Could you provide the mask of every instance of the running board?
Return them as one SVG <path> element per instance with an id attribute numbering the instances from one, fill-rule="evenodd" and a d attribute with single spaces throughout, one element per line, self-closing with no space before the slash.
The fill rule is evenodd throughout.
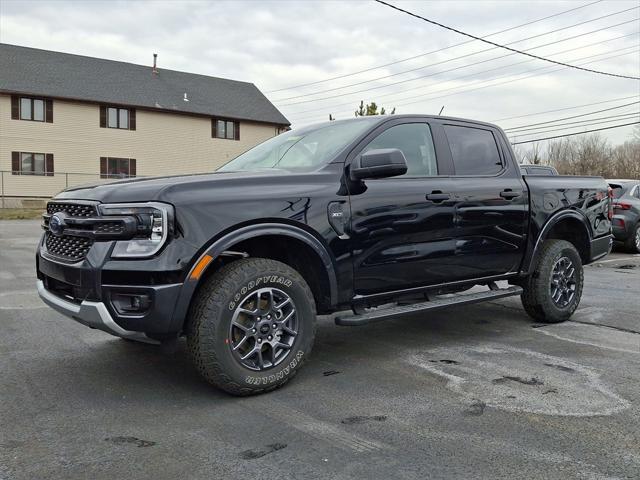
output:
<path id="1" fill-rule="evenodd" d="M 429 301 L 387 308 L 373 309 L 369 312 L 362 314 L 341 315 L 335 318 L 335 324 L 343 326 L 358 326 L 370 323 L 392 319 L 403 315 L 420 312 L 431 311 L 456 305 L 465 305 L 512 296 L 520 295 L 523 291 L 521 287 L 517 286 L 512 286 L 502 289 L 493 289 L 477 293 L 467 294 L 458 294 L 445 298 L 439 298 Z"/>

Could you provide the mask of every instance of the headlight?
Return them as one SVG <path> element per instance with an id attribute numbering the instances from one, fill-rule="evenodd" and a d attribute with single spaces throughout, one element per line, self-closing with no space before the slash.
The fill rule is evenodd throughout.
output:
<path id="1" fill-rule="evenodd" d="M 172 205 L 156 202 L 147 203 L 117 204 L 105 204 L 99 205 L 100 214 L 104 216 L 129 216 L 136 219 L 136 233 L 132 239 L 117 241 L 111 256 L 115 258 L 133 258 L 148 257 L 157 253 L 167 240 L 173 229 L 174 211 Z"/>

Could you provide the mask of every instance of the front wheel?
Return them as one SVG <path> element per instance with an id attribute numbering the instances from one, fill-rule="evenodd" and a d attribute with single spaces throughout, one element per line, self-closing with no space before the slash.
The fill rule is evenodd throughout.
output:
<path id="1" fill-rule="evenodd" d="M 287 265 L 270 259 L 249 258 L 235 261 L 224 267 L 206 280 L 199 290 L 189 315 L 187 331 L 188 350 L 198 370 L 209 383 L 234 395 L 250 395 L 272 390 L 284 384 L 293 377 L 310 354 L 315 336 L 315 303 L 308 285 L 299 273 Z"/>
<path id="2" fill-rule="evenodd" d="M 577 250 L 571 243 L 561 240 L 546 240 L 543 245 L 532 273 L 525 284 L 521 299 L 526 312 L 537 321 L 548 323 L 558 323 L 569 319 L 579 305 L 583 288 L 584 274 L 581 258 Z"/>

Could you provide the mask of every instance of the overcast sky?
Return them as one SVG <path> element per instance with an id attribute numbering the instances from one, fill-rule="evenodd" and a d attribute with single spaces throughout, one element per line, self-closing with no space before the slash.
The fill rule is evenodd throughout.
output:
<path id="1" fill-rule="evenodd" d="M 351 117 L 360 100 L 375 102 L 398 113 L 437 113 L 444 106 L 443 114 L 493 121 L 506 128 L 548 121 L 614 107 L 640 100 L 640 82 L 573 70 L 537 60 L 496 48 L 478 54 L 492 46 L 476 41 L 446 49 L 469 39 L 370 1 L 237 1 L 233 2 L 143 1 L 32 1 L 0 0 L 0 42 L 151 65 L 153 52 L 159 53 L 159 67 L 254 82 L 296 126 L 327 120 L 330 112 L 337 118 Z M 413 2 L 389 1 L 423 16 L 481 37 L 568 10 L 576 10 L 489 37 L 493 41 L 559 61 L 623 75 L 640 76 L 639 0 L 577 1 L 429 1 Z M 638 120 L 639 109 L 637 104 L 568 121 L 589 119 L 606 123 L 580 128 L 591 129 Z M 555 132 L 543 125 L 515 139 L 522 140 L 578 131 L 565 125 Z M 615 144 L 629 139 L 632 126 L 601 132 Z M 294 89 L 271 91 L 350 74 L 367 69 L 371 71 Z M 510 117 L 595 103 L 608 102 L 581 108 L 519 118 Z M 420 57 L 381 68 L 372 68 L 416 56 Z M 620 114 L 615 119 L 598 119 Z M 553 42 L 559 43 L 532 49 Z"/>

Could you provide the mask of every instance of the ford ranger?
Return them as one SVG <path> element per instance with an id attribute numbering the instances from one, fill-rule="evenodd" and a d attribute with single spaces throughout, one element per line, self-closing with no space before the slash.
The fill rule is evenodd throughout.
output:
<path id="1" fill-rule="evenodd" d="M 38 293 L 47 305 L 85 325 L 127 339 L 170 345 L 184 335 L 194 364 L 208 382 L 232 394 L 245 395 L 273 390 L 290 380 L 308 358 L 314 342 L 317 314 L 336 314 L 335 324 L 355 327 L 419 312 L 426 318 L 431 310 L 519 295 L 526 312 L 538 322 L 560 322 L 569 318 L 579 305 L 583 287 L 583 266 L 610 252 L 612 207 L 607 184 L 601 177 L 523 176 L 503 131 L 493 124 L 438 116 L 394 115 L 329 122 L 283 133 L 245 152 L 213 173 L 123 180 L 114 183 L 66 189 L 50 201 L 43 217 L 44 232 L 36 254 Z"/>

